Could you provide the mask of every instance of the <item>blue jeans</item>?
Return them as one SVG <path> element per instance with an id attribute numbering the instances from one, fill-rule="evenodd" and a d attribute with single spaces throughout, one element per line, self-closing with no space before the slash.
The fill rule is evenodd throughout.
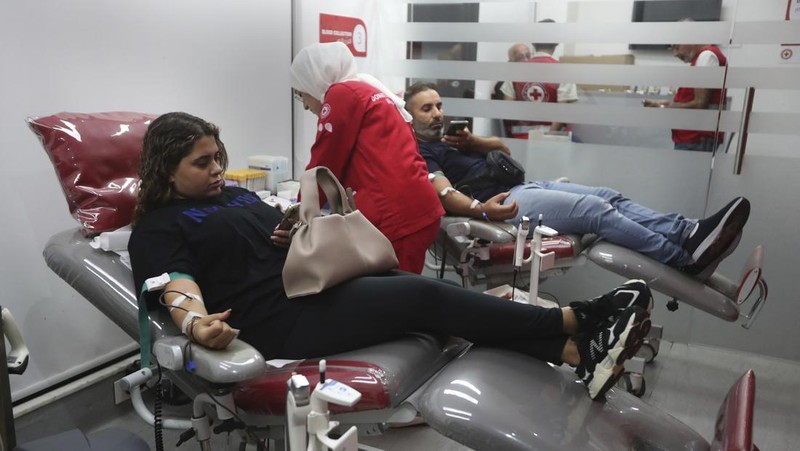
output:
<path id="1" fill-rule="evenodd" d="M 684 266 L 692 263 L 691 255 L 683 249 L 682 244 L 697 222 L 674 213 L 666 214 L 654 211 L 633 202 L 616 191 L 608 188 L 583 186 L 578 184 L 547 181 L 537 181 L 516 186 L 510 190 L 510 195 L 503 203 L 516 200 L 519 206 L 519 215 L 508 222 L 517 226 L 523 215 L 529 217 L 534 225 L 539 214 L 543 214 L 543 224 L 553 228 L 562 234 L 582 234 L 593 233 L 610 242 L 644 254 L 660 262 L 674 266 Z"/>

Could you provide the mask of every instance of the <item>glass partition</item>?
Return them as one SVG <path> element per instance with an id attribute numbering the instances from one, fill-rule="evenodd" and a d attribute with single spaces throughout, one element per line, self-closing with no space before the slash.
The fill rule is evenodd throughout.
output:
<path id="1" fill-rule="evenodd" d="M 800 317 L 800 305 L 788 301 L 797 298 L 797 256 L 800 252 L 800 242 L 797 238 L 797 225 L 800 221 L 800 208 L 796 193 L 800 192 L 800 154 L 797 143 L 800 136 L 800 48 L 800 4 L 795 0 L 737 0 L 731 12 L 732 31 L 730 44 L 726 50 L 729 66 L 726 82 L 727 94 L 732 100 L 728 119 L 733 122 L 735 137 L 727 153 L 719 153 L 715 158 L 710 187 L 709 204 L 716 205 L 733 195 L 747 195 L 753 206 L 750 219 L 734 259 L 724 262 L 720 268 L 734 274 L 741 270 L 742 263 L 757 244 L 764 245 L 766 256 L 764 271 L 768 274 L 770 302 L 747 337 L 737 330 L 698 328 L 693 335 L 699 341 L 753 351 L 764 349 L 767 354 L 798 360 L 800 356 L 792 346 L 782 340 L 786 333 L 796 327 L 796 318 Z"/>
<path id="2" fill-rule="evenodd" d="M 476 23 L 479 19 L 479 5 L 474 3 L 464 3 L 460 4 L 408 4 L 408 23 L 457 23 L 461 22 Z M 408 41 L 407 60 L 462 61 L 476 61 L 478 44 L 474 42 L 412 41 Z M 475 98 L 475 80 L 461 77 L 457 78 L 438 78 L 434 80 L 441 96 L 456 98 Z M 472 117 L 462 116 L 458 117 L 446 116 L 444 120 L 463 119 L 469 120 L 469 128 L 473 128 Z M 420 81 L 429 81 L 422 78 L 408 77 L 407 85 Z"/>
<path id="3" fill-rule="evenodd" d="M 447 115 L 473 118 L 473 133 L 503 136 L 516 158 L 525 164 L 529 179 L 567 177 L 577 183 L 609 186 L 650 207 L 698 218 L 718 209 L 734 196 L 747 195 L 753 204 L 751 220 L 738 250 L 719 267 L 735 279 L 752 246 L 764 243 L 770 251 L 771 292 L 793 297 L 791 268 L 800 249 L 794 229 L 800 218 L 794 193 L 800 191 L 797 140 L 800 130 L 800 4 L 795 0 L 683 0 L 483 1 L 479 2 L 382 0 L 382 37 L 389 52 L 382 56 L 379 76 L 412 82 L 420 80 L 471 86 L 473 91 L 442 92 Z M 757 350 L 760 340 L 739 336 L 737 331 L 720 332 L 699 326 L 710 319 L 701 313 L 696 325 L 693 311 L 683 309 L 671 326 L 682 341 L 696 341 Z M 589 267 L 573 270 L 581 284 L 566 276 L 560 286 L 567 298 L 592 296 L 618 280 L 599 270 Z M 525 45 L 557 43 L 552 56 L 559 64 L 540 64 L 510 61 L 509 50 L 517 42 Z M 699 132 L 714 139 L 707 151 L 676 150 L 676 141 L 687 136 L 674 130 Z M 800 302 L 766 311 L 761 322 L 779 324 L 800 316 Z M 467 9 L 472 15 L 421 21 L 410 11 L 434 4 L 440 15 Z M 726 59 L 727 65 L 711 64 L 682 51 L 685 46 L 717 47 L 716 60 Z M 507 124 L 551 125 L 555 122 L 567 125 L 560 134 L 533 126 L 527 136 L 511 137 Z M 687 90 L 710 96 L 703 108 L 680 108 Z M 575 84 L 577 101 L 558 102 L 558 87 Z M 469 57 L 442 58 L 443 50 L 470 48 Z M 505 100 L 495 88 L 503 81 L 511 82 L 513 99 Z M 536 98 L 554 86 L 557 100 L 544 102 Z M 772 354 L 797 358 L 796 352 L 775 348 L 776 335 Z M 773 336 L 782 329 L 776 326 L 764 334 Z M 437 51 L 418 51 L 428 45 Z"/>
<path id="4" fill-rule="evenodd" d="M 581 183 L 612 186 L 656 208 L 699 216 L 704 213 L 713 149 L 724 149 L 739 126 L 739 121 L 724 117 L 728 103 L 720 100 L 701 109 L 669 108 L 669 104 L 681 86 L 721 93 L 727 72 L 725 66 L 694 67 L 672 55 L 681 47 L 701 43 L 729 43 L 732 30 L 721 5 L 710 5 L 711 15 L 698 15 L 698 21 L 645 22 L 659 17 L 657 2 L 611 1 L 583 1 L 497 2 L 455 2 L 449 1 L 381 2 L 387 5 L 402 4 L 407 14 L 387 13 L 382 22 L 384 39 L 405 43 L 407 50 L 404 58 L 386 59 L 381 76 L 404 78 L 407 86 L 415 81 L 431 81 L 441 88 L 445 113 L 450 117 L 471 118 L 473 133 L 505 137 L 515 157 L 528 168 L 529 179 L 565 176 Z M 672 129 L 692 131 L 715 139 L 725 136 L 729 141 L 709 144 L 707 152 L 684 152 L 675 150 Z M 532 54 L 532 61 L 514 62 L 509 51 L 515 44 L 523 44 Z M 679 189 L 673 181 L 680 175 Z M 645 101 L 657 107 L 644 107 Z"/>

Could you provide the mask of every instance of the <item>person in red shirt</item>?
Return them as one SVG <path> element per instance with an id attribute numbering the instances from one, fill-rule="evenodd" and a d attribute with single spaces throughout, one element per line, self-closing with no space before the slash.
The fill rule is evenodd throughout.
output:
<path id="1" fill-rule="evenodd" d="M 505 82 L 500 88 L 505 100 L 515 100 L 542 103 L 572 103 L 578 101 L 577 88 L 574 83 L 561 83 L 530 81 Z M 568 129 L 567 124 L 559 122 L 518 120 L 520 121 L 505 121 L 506 132 L 507 136 L 520 139 L 527 139 L 529 130 L 554 131 L 560 131 Z M 559 62 L 553 55 L 558 45 L 557 43 L 533 43 L 535 53 L 526 61 L 532 63 L 558 64 Z M 537 23 L 554 23 L 553 19 L 544 19 Z"/>
<path id="2" fill-rule="evenodd" d="M 318 116 L 317 133 L 307 168 L 322 166 L 329 167 L 345 187 L 351 187 L 355 192 L 356 206 L 392 243 L 399 261 L 400 269 L 416 273 L 422 273 L 426 251 L 438 234 L 440 219 L 444 212 L 428 176 L 426 164 L 418 152 L 416 139 L 410 123 L 411 116 L 404 110 L 404 101 L 388 90 L 380 81 L 369 75 L 357 73 L 355 61 L 347 46 L 341 42 L 313 44 L 301 50 L 291 64 L 291 80 L 295 94 L 302 98 L 305 108 Z"/>
<path id="3" fill-rule="evenodd" d="M 718 109 L 725 104 L 725 91 L 721 89 L 680 87 L 670 101 L 663 101 L 647 99 L 643 102 L 646 107 L 674 108 L 703 109 Z M 676 44 L 672 46 L 672 55 L 692 66 L 703 67 L 727 66 L 727 60 L 721 50 L 716 45 L 702 45 Z M 714 151 L 724 140 L 724 132 L 692 130 L 672 129 L 672 138 L 675 150 Z M 682 21 L 691 21 L 689 18 Z"/>

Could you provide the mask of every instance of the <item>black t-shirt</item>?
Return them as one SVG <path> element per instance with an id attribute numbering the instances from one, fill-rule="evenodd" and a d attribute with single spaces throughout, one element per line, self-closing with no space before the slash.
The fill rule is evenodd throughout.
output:
<path id="1" fill-rule="evenodd" d="M 269 238 L 282 215 L 278 210 L 266 204 L 255 194 L 245 189 L 226 187 L 218 197 L 200 200 L 177 199 L 162 207 L 145 214 L 134 227 L 128 246 L 137 290 L 140 291 L 145 279 L 165 273 L 177 272 L 190 275 L 200 287 L 206 308 L 211 313 L 232 309 L 229 325 L 242 330 L 240 338 L 253 345 L 268 358 L 275 355 L 299 313 L 300 305 L 287 300 L 282 281 L 282 270 L 287 250 L 275 246 Z M 148 308 L 156 308 L 159 292 L 148 294 Z"/>
<path id="2" fill-rule="evenodd" d="M 485 156 L 479 153 L 458 150 L 442 142 L 427 142 L 419 141 L 419 152 L 425 160 L 430 173 L 438 171 L 442 172 L 452 184 L 468 195 L 483 202 L 494 196 L 511 188 L 499 185 L 479 190 L 471 190 L 467 187 L 459 187 L 462 183 L 474 179 L 487 173 L 488 169 Z"/>

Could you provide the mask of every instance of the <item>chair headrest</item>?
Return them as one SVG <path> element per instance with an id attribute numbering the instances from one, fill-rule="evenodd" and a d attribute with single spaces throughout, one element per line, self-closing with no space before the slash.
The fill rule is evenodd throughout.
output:
<path id="1" fill-rule="evenodd" d="M 130 223 L 138 192 L 138 166 L 143 137 L 150 123 L 157 115 L 129 112 L 92 113 L 88 114 L 63 112 L 44 117 L 30 117 L 26 120 L 30 128 L 39 138 L 53 165 L 67 201 L 70 213 L 81 224 L 83 233 L 88 236 L 117 229 Z"/>

